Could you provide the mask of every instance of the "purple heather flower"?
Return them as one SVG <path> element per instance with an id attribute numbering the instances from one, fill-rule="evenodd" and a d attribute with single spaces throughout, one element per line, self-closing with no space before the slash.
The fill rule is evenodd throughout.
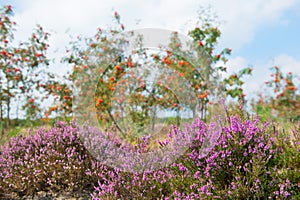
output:
<path id="1" fill-rule="evenodd" d="M 201 187 L 201 191 L 205 193 L 205 192 L 209 191 L 207 189 L 207 186 L 205 185 Z"/>
<path id="2" fill-rule="evenodd" d="M 187 169 L 185 166 L 184 167 L 182 163 L 180 163 L 179 166 L 178 166 L 180 171 L 186 171 Z"/>
<path id="3" fill-rule="evenodd" d="M 287 198 L 291 195 L 289 192 L 285 191 L 284 193 L 284 197 Z"/>
<path id="4" fill-rule="evenodd" d="M 194 178 L 197 179 L 198 179 L 198 178 L 200 175 L 200 171 L 198 171 L 194 174 Z"/>

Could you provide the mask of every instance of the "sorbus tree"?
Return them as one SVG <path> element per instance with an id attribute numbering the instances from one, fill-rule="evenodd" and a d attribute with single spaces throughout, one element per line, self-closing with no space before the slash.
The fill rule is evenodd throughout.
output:
<path id="1" fill-rule="evenodd" d="M 269 116 L 273 110 L 273 117 L 280 118 L 284 120 L 300 120 L 300 97 L 296 83 L 297 76 L 292 73 L 294 72 L 289 72 L 286 74 L 283 73 L 278 66 L 275 66 L 270 69 L 274 72 L 271 75 L 271 80 L 266 82 L 265 81 L 266 86 L 270 88 L 272 92 L 272 95 L 268 96 L 260 94 L 260 100 L 255 105 L 258 112 L 263 109 L 269 111 Z"/>
<path id="2" fill-rule="evenodd" d="M 225 71 L 225 67 L 221 66 L 217 67 L 213 66 L 221 61 L 225 64 L 227 61 L 226 57 L 231 53 L 231 49 L 225 49 L 219 53 L 214 53 L 218 38 L 220 37 L 220 31 L 208 23 L 204 23 L 203 26 L 194 28 L 189 34 L 192 40 L 190 46 L 190 50 L 184 50 L 177 33 L 173 33 L 170 43 L 167 49 L 159 49 L 157 54 L 150 54 L 143 46 L 143 42 L 142 38 L 138 41 L 139 48 L 131 52 L 130 57 L 122 50 L 127 44 L 126 38 L 121 36 L 125 29 L 124 25 L 120 21 L 120 16 L 115 11 L 114 15 L 117 26 L 109 31 L 105 31 L 100 28 L 94 37 L 82 39 L 78 37 L 78 41 L 74 42 L 65 61 L 74 65 L 72 76 L 75 81 L 75 87 L 81 87 L 79 93 L 73 92 L 75 98 L 86 95 L 86 91 L 92 90 L 94 98 L 84 100 L 76 103 L 77 110 L 78 114 L 87 118 L 90 113 L 97 112 L 98 120 L 102 122 L 114 123 L 118 126 L 115 120 L 117 117 L 124 119 L 124 113 L 128 118 L 130 115 L 132 121 L 139 122 L 141 126 L 155 118 L 150 119 L 150 113 L 159 110 L 165 109 L 172 110 L 178 113 L 184 108 L 189 110 L 193 113 L 192 117 L 196 117 L 196 112 L 200 113 L 201 118 L 205 119 L 208 105 L 212 103 L 210 100 L 213 95 L 220 94 L 224 88 L 223 83 L 218 74 L 219 71 Z M 190 90 L 194 92 L 195 97 L 185 94 L 186 90 L 181 90 L 182 95 L 187 100 L 184 105 L 180 105 L 178 100 L 174 94 L 168 89 L 168 83 L 163 80 L 173 80 L 174 88 L 180 88 L 178 77 L 181 77 L 189 81 Z M 144 70 L 142 75 L 136 73 L 142 66 L 147 65 L 157 66 L 159 70 L 163 72 L 158 79 L 159 82 L 147 88 L 147 78 L 151 72 Z M 115 101 L 122 109 L 125 99 L 128 99 L 129 110 L 113 110 Z M 81 108 L 86 108 L 86 105 L 94 105 L 90 112 L 81 113 Z M 228 90 L 229 95 L 237 95 Z M 167 72 L 167 69 L 175 71 L 174 73 Z M 242 74 L 248 73 L 246 69 Z M 121 131 L 121 127 L 116 127 Z M 119 35 L 121 37 L 113 37 Z"/>
<path id="3" fill-rule="evenodd" d="M 0 45 L 1 49 L 0 60 L 0 75 L 1 79 L 0 84 L 0 104 L 1 122 L 3 122 L 6 117 L 6 127 L 8 127 L 11 118 L 12 106 L 15 106 L 21 103 L 24 110 L 28 119 L 33 119 L 40 113 L 41 109 L 40 107 L 41 103 L 36 99 L 41 91 L 43 83 L 47 80 L 44 66 L 48 66 L 49 62 L 46 56 L 46 54 L 49 45 L 47 43 L 49 34 L 43 30 L 42 26 L 38 26 L 31 36 L 28 41 L 22 42 L 18 44 L 14 43 L 14 34 L 16 23 L 10 19 L 13 14 L 12 7 L 9 5 L 0 8 Z M 17 114 L 19 109 L 17 108 Z"/>

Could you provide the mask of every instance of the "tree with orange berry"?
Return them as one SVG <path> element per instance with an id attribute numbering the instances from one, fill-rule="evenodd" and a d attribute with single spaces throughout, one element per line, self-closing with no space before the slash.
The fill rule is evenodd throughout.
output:
<path id="1" fill-rule="evenodd" d="M 76 81 L 75 86 L 81 87 L 81 91 L 88 91 L 92 90 L 94 93 L 94 98 L 85 100 L 76 103 L 77 111 L 80 114 L 80 109 L 86 105 L 94 105 L 90 112 L 82 113 L 79 115 L 87 117 L 93 111 L 97 112 L 98 121 L 105 123 L 115 123 L 118 129 L 123 132 L 121 127 L 118 127 L 118 121 L 124 121 L 126 117 L 130 117 L 132 121 L 139 122 L 141 126 L 150 121 L 154 122 L 156 117 L 150 118 L 150 112 L 158 114 L 158 110 L 169 110 L 178 113 L 185 109 L 192 113 L 192 118 L 198 116 L 205 120 L 208 110 L 208 106 L 213 103 L 212 96 L 222 93 L 224 88 L 218 73 L 225 70 L 224 66 L 214 67 L 217 62 L 221 61 L 225 64 L 227 61 L 226 57 L 231 54 L 231 49 L 225 49 L 219 53 L 215 53 L 215 47 L 220 36 L 220 31 L 208 23 L 204 23 L 203 26 L 194 28 L 189 34 L 191 38 L 190 50 L 184 50 L 177 33 L 173 33 L 170 43 L 167 49 L 160 49 L 158 53 L 153 54 L 149 54 L 143 46 L 143 39 L 138 40 L 139 48 L 131 52 L 131 56 L 127 56 L 122 50 L 127 44 L 126 37 L 121 37 L 125 29 L 124 25 L 120 21 L 120 17 L 118 13 L 114 13 L 114 17 L 117 23 L 117 28 L 107 31 L 99 28 L 94 37 L 88 38 L 79 38 L 68 51 L 68 55 L 65 60 L 74 66 L 72 76 Z M 158 77 L 159 83 L 154 84 L 150 87 L 147 86 L 147 79 L 150 73 L 145 70 L 142 75 L 136 72 L 146 64 L 157 67 L 165 77 Z M 179 90 L 186 100 L 184 104 L 180 104 L 180 102 L 168 87 L 168 83 L 164 82 L 165 79 L 169 80 L 173 80 L 173 87 Z M 187 90 L 182 90 L 178 81 L 180 77 L 190 83 L 186 86 L 196 95 L 189 95 Z M 74 92 L 74 99 L 78 96 L 85 96 L 85 93 L 78 93 Z M 128 110 L 122 109 L 126 102 L 128 106 Z M 118 105 L 119 111 L 113 108 Z M 171 71 L 175 73 L 168 73 Z"/>
<path id="2" fill-rule="evenodd" d="M 19 109 L 23 109 L 27 118 L 32 119 L 40 117 L 41 107 L 40 108 L 41 103 L 37 101 L 37 97 L 42 90 L 41 86 L 45 80 L 47 80 L 44 66 L 48 66 L 49 62 L 46 56 L 48 46 L 47 42 L 49 34 L 43 30 L 42 26 L 38 26 L 31 36 L 28 41 L 22 42 L 17 45 L 13 44 L 16 23 L 10 19 L 13 14 L 12 7 L 10 5 L 0 8 L 0 45 L 1 49 L 0 60 L 0 75 L 1 79 L 0 84 L 0 104 L 1 122 L 6 121 L 5 127 L 8 128 L 10 123 L 11 115 L 13 111 L 12 108 L 21 103 L 26 102 L 21 106 L 18 105 L 15 112 L 19 113 Z M 14 116 L 15 118 L 19 118 L 21 116 Z"/>
<path id="3" fill-rule="evenodd" d="M 296 84 L 296 80 L 298 77 L 291 72 L 284 74 L 278 66 L 275 66 L 270 69 L 274 72 L 271 75 L 272 80 L 265 82 L 266 86 L 271 89 L 272 95 L 266 96 L 261 95 L 259 102 L 257 102 L 256 108 L 260 109 L 264 106 L 264 109 L 268 109 L 273 112 L 273 117 L 278 118 L 278 117 L 285 120 L 300 120 L 300 96 L 298 88 Z"/>

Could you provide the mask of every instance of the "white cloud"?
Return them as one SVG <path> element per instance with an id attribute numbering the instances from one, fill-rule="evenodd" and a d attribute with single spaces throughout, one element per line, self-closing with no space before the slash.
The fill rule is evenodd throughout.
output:
<path id="1" fill-rule="evenodd" d="M 300 59 L 284 54 L 280 54 L 282 55 L 277 55 L 274 59 L 265 62 L 257 61 L 250 63 L 250 61 L 242 57 L 236 57 L 229 60 L 227 64 L 229 73 L 237 72 L 241 69 L 245 67 L 251 66 L 253 63 L 253 72 L 252 76 L 248 76 L 243 78 L 244 84 L 243 88 L 249 99 L 250 98 L 254 97 L 259 93 L 265 93 L 269 91 L 265 84 L 266 81 L 270 81 L 272 78 L 269 76 L 273 73 L 270 69 L 275 65 L 279 67 L 283 74 L 287 74 L 288 72 L 292 72 L 300 78 Z M 295 79 L 295 83 L 300 86 L 300 82 L 299 79 Z"/>
<path id="2" fill-rule="evenodd" d="M 82 34 L 87 35 L 93 35 L 96 31 L 97 27 L 106 27 L 111 26 L 113 10 L 117 10 L 121 15 L 121 19 L 128 29 L 132 29 L 146 27 L 162 28 L 185 32 L 193 26 L 197 20 L 197 11 L 201 5 L 204 7 L 211 5 L 213 10 L 225 23 L 221 25 L 222 37 L 220 43 L 220 48 L 229 47 L 237 50 L 253 40 L 256 32 L 259 28 L 272 23 L 286 23 L 286 20 L 282 18 L 284 12 L 296 5 L 296 0 L 270 0 L 266 1 L 258 0 L 247 1 L 233 0 L 187 0 L 183 1 L 165 0 L 151 0 L 147 1 L 131 0 L 124 1 L 112 0 L 88 0 L 84 1 L 78 0 L 43 0 L 24 0 L 19 2 L 14 7 L 20 7 L 15 15 L 15 19 L 19 25 L 19 30 L 16 35 L 18 40 L 22 40 L 29 37 L 29 35 L 36 24 L 41 24 L 45 29 L 53 32 L 50 42 L 52 50 L 59 48 L 63 51 L 69 40 L 68 34 L 64 32 L 70 28 L 70 33 L 74 35 Z M 136 25 L 137 19 L 141 20 L 140 24 Z M 239 60 L 234 61 L 239 63 Z"/>
<path id="3" fill-rule="evenodd" d="M 228 60 L 227 65 L 225 66 L 229 66 L 227 68 L 227 72 L 231 74 L 232 73 L 237 72 L 242 69 L 249 66 L 249 63 L 246 62 L 248 62 L 245 58 L 241 57 L 238 56 L 238 57 L 233 58 Z"/>
<path id="4" fill-rule="evenodd" d="M 121 1 L 113 0 L 88 0 L 84 1 L 76 0 L 66 0 L 62 1 L 58 0 L 45 1 L 35 0 L 25 0 L 18 3 L 22 8 L 22 12 L 16 14 L 16 18 L 22 28 L 22 32 L 27 33 L 33 28 L 34 24 L 39 23 L 45 26 L 46 28 L 55 30 L 58 34 L 62 34 L 67 28 L 71 28 L 73 32 L 85 34 L 92 34 L 98 26 L 105 26 L 111 22 L 112 8 L 120 12 L 122 18 L 130 28 L 141 27 L 148 27 L 165 28 L 179 30 L 186 28 L 187 21 L 196 21 L 197 16 L 196 12 L 200 6 L 206 6 L 210 4 L 222 21 L 226 22 L 221 27 L 223 34 L 223 39 L 226 44 L 230 44 L 234 48 L 238 48 L 252 40 L 256 30 L 266 23 L 275 22 L 281 19 L 283 12 L 290 8 L 295 4 L 296 0 L 288 0 L 284 1 L 278 0 L 271 0 L 267 1 L 255 0 L 250 1 L 230 0 L 219 1 L 215 0 L 211 1 L 207 0 L 184 0 L 186 1 L 160 0 L 141 1 L 135 0 Z M 138 26 L 134 25 L 137 19 L 141 19 L 141 24 Z"/>
<path id="5" fill-rule="evenodd" d="M 258 0 L 247 1 L 233 0 L 227 0 L 222 3 L 216 4 L 216 9 L 220 16 L 225 22 L 221 27 L 223 35 L 223 39 L 222 43 L 227 46 L 230 45 L 234 49 L 240 48 L 244 45 L 250 43 L 254 39 L 255 33 L 259 28 L 267 24 L 274 23 L 282 23 L 286 20 L 281 18 L 284 12 L 291 8 L 296 4 L 296 0 L 289 0 L 285 1 L 275 0 L 264 1 Z"/>
<path id="6" fill-rule="evenodd" d="M 297 59 L 286 54 L 282 54 L 277 56 L 274 58 L 274 63 L 285 73 L 292 72 L 300 76 L 300 60 L 297 60 Z"/>

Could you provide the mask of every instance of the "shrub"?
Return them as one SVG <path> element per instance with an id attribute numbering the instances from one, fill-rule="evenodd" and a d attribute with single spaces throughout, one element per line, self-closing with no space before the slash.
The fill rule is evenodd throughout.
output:
<path id="1" fill-rule="evenodd" d="M 197 119 L 183 130 L 174 126 L 165 141 L 157 141 L 162 150 L 171 144 L 181 146 L 187 145 L 186 141 L 190 142 L 186 152 L 169 165 L 154 168 L 155 164 L 151 163 L 140 173 L 123 172 L 119 169 L 106 166 L 91 155 L 105 149 L 107 158 L 116 154 L 111 150 L 112 145 L 116 145 L 127 150 L 127 154 L 122 158 L 123 166 L 135 167 L 136 163 L 140 161 L 138 156 L 153 150 L 149 146 L 150 137 L 144 137 L 135 144 L 124 143 L 113 134 L 101 132 L 94 128 L 86 126 L 81 130 L 73 121 L 69 126 L 63 122 L 56 123 L 53 128 L 47 130 L 42 128 L 27 137 L 18 136 L 2 146 L 0 158 L 0 191 L 3 196 L 10 194 L 15 194 L 19 196 L 34 195 L 39 191 L 54 192 L 89 192 L 94 199 L 218 199 L 296 199 L 300 197 L 300 154 L 300 147 L 299 140 L 300 124 L 291 127 L 293 135 L 281 130 L 276 130 L 276 126 L 271 123 L 263 123 L 257 118 L 253 120 L 244 120 L 236 116 L 230 116 L 219 131 L 216 127 L 216 121 L 209 124 Z M 98 137 L 92 137 L 93 141 L 90 145 L 98 144 L 94 152 L 89 152 L 86 145 L 90 140 L 81 141 L 80 136 L 89 137 L 90 133 L 98 134 Z M 167 158 L 179 153 L 175 151 L 165 157 L 154 155 L 153 160 L 165 163 Z M 105 142 L 108 137 L 111 143 Z M 139 153 L 132 155 L 134 151 Z M 215 146 L 211 145 L 216 142 Z"/>
<path id="2" fill-rule="evenodd" d="M 0 177 L 1 193 L 6 194 L 17 194 L 18 196 L 33 195 L 39 191 L 49 191 L 53 192 L 72 191 L 82 191 L 85 189 L 93 189 L 93 184 L 97 182 L 98 178 L 87 172 L 95 171 L 95 174 L 102 169 L 86 150 L 82 144 L 78 136 L 78 128 L 72 123 L 69 127 L 63 122 L 58 122 L 51 130 L 40 129 L 36 131 L 36 134 L 31 134 L 27 137 L 22 136 L 18 136 L 2 147 L 0 159 Z"/>
<path id="3" fill-rule="evenodd" d="M 140 174 L 115 175 L 113 179 L 108 180 L 104 183 L 99 183 L 93 196 L 96 199 L 157 199 L 236 199 L 295 198 L 299 197 L 300 192 L 299 187 L 299 165 L 293 164 L 292 160 L 299 161 L 299 146 L 290 146 L 287 140 L 292 141 L 291 139 L 283 135 L 279 135 L 274 126 L 270 123 L 260 123 L 259 117 L 253 121 L 247 120 L 244 121 L 237 117 L 230 117 L 227 122 L 227 125 L 223 127 L 221 137 L 215 138 L 219 134 L 214 134 L 210 137 L 211 141 L 218 138 L 217 145 L 205 156 L 204 152 L 202 147 L 207 136 L 214 124 L 208 125 L 200 120 L 195 120 L 189 129 L 189 134 L 195 134 L 193 142 L 188 152 L 171 165 L 162 169 Z M 172 132 L 181 130 L 174 129 Z"/>

